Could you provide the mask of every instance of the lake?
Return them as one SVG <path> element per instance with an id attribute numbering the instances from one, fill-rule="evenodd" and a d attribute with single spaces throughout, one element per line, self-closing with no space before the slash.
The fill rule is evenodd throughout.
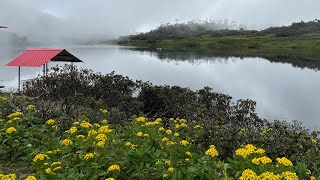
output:
<path id="1" fill-rule="evenodd" d="M 157 85 L 176 85 L 196 90 L 200 89 L 206 86 L 212 87 L 216 91 L 228 94 L 235 99 L 254 99 L 257 103 L 257 113 L 262 117 L 270 120 L 279 119 L 289 121 L 296 120 L 300 121 L 311 130 L 320 129 L 320 97 L 318 94 L 320 91 L 320 72 L 313 68 L 288 63 L 256 57 L 236 57 L 220 56 L 186 52 L 176 53 L 141 51 L 134 51 L 129 47 L 109 46 L 63 46 L 70 52 L 85 62 L 77 64 L 78 66 L 88 68 L 100 73 L 109 73 L 113 71 L 117 74 L 128 76 L 132 79 L 137 80 L 149 81 Z M 7 90 L 17 89 L 17 81 L 18 67 L 4 67 L 5 64 L 28 48 L 29 47 L 14 47 L 0 46 L 0 85 L 5 85 Z M 37 68 L 21 67 L 22 80 L 34 78 L 42 71 L 42 68 Z M 49 63 L 49 67 L 58 64 L 56 63 Z M 283 62 L 291 62 L 288 59 Z"/>

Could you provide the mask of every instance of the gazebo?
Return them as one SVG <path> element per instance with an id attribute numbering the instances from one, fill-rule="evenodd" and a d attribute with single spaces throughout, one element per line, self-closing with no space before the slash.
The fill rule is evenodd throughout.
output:
<path id="1" fill-rule="evenodd" d="M 34 49 L 29 49 L 27 50 L 19 56 L 14 59 L 4 66 L 18 66 L 18 91 L 20 91 L 21 66 L 30 67 L 38 67 L 43 66 L 43 70 L 44 76 L 47 74 L 48 64 L 49 61 L 58 62 L 72 62 L 70 63 L 77 62 L 84 62 L 79 59 L 64 49 L 44 48 L 38 48 Z"/>

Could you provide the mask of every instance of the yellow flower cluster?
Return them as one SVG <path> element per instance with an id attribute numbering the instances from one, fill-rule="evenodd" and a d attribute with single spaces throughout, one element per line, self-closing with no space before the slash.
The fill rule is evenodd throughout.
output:
<path id="1" fill-rule="evenodd" d="M 210 145 L 210 147 L 205 153 L 205 155 L 212 157 L 214 157 L 218 156 L 218 151 L 217 151 L 215 146 L 214 145 Z"/>
<path id="2" fill-rule="evenodd" d="M 83 156 L 85 160 L 88 160 L 94 158 L 94 154 L 92 153 L 88 153 L 84 155 Z"/>
<path id="3" fill-rule="evenodd" d="M 74 143 L 69 139 L 65 139 L 61 141 L 61 145 L 64 146 L 72 145 Z"/>
<path id="4" fill-rule="evenodd" d="M 50 125 L 54 125 L 55 124 L 55 120 L 51 119 L 47 120 L 46 124 Z"/>
<path id="5" fill-rule="evenodd" d="M 80 124 L 80 127 L 85 128 L 89 128 L 93 126 L 91 123 L 84 121 L 83 120 Z"/>
<path id="6" fill-rule="evenodd" d="M 110 127 L 106 125 L 102 126 L 101 126 L 98 131 L 98 133 L 101 133 L 106 134 L 112 132 L 112 130 L 108 128 Z"/>
<path id="7" fill-rule="evenodd" d="M 298 175 L 297 177 L 296 173 L 288 171 L 284 171 L 286 172 L 282 172 L 281 176 L 286 180 L 299 180 Z"/>
<path id="8" fill-rule="evenodd" d="M 138 146 L 136 145 L 135 145 L 130 142 L 126 142 L 125 145 L 126 146 L 131 147 L 129 148 L 134 149 Z"/>
<path id="9" fill-rule="evenodd" d="M 43 154 L 38 154 L 34 157 L 33 162 L 35 162 L 42 161 L 46 159 L 50 159 L 47 155 Z"/>
<path id="10" fill-rule="evenodd" d="M 258 179 L 261 180 L 281 180 L 281 175 L 277 175 L 272 172 L 267 172 L 269 171 L 265 172 L 258 176 Z"/>
<path id="11" fill-rule="evenodd" d="M 108 137 L 104 134 L 99 134 L 96 136 L 96 140 L 101 141 L 105 141 L 107 138 Z"/>
<path id="12" fill-rule="evenodd" d="M 22 116 L 23 113 L 19 111 L 14 111 L 16 112 L 9 114 L 11 115 L 6 116 L 9 118 L 19 117 Z"/>
<path id="13" fill-rule="evenodd" d="M 143 136 L 143 132 L 140 132 L 136 133 L 136 135 L 140 137 Z"/>
<path id="14" fill-rule="evenodd" d="M 262 157 L 258 158 L 256 158 L 252 159 L 252 163 L 258 165 L 263 164 L 267 164 L 272 163 L 272 161 L 269 157 L 265 156 Z"/>
<path id="15" fill-rule="evenodd" d="M 97 135 L 98 132 L 95 130 L 89 130 L 88 133 L 88 137 L 91 137 Z"/>
<path id="16" fill-rule="evenodd" d="M 164 138 L 163 137 L 161 141 L 163 142 L 166 142 L 170 140 L 166 137 L 165 137 Z"/>
<path id="17" fill-rule="evenodd" d="M 256 173 L 250 169 L 247 169 L 243 171 L 241 177 L 240 176 L 239 180 L 258 180 L 258 177 Z"/>
<path id="18" fill-rule="evenodd" d="M 6 174 L 8 175 L 2 174 L 0 172 L 0 180 L 16 180 L 17 178 L 15 174 Z"/>
<path id="19" fill-rule="evenodd" d="M 107 111 L 109 110 L 104 109 L 100 109 L 100 112 L 104 114 L 110 113 Z"/>
<path id="20" fill-rule="evenodd" d="M 147 119 L 144 117 L 139 117 L 134 120 L 137 122 L 145 122 Z"/>
<path id="21" fill-rule="evenodd" d="M 120 170 L 120 166 L 116 164 L 109 166 L 107 170 L 108 171 L 119 171 Z"/>
<path id="22" fill-rule="evenodd" d="M 107 119 L 103 119 L 102 121 L 101 119 L 101 124 L 107 124 L 108 122 L 108 120 Z"/>
<path id="23" fill-rule="evenodd" d="M 192 156 L 191 152 L 187 151 L 186 150 L 185 155 L 186 155 L 190 157 L 192 157 Z"/>
<path id="24" fill-rule="evenodd" d="M 249 155 L 256 153 L 257 154 L 263 154 L 266 152 L 262 149 L 258 149 L 254 146 L 251 144 L 246 145 L 244 148 L 240 148 L 235 151 L 236 155 L 245 158 Z"/>
<path id="25" fill-rule="evenodd" d="M 180 145 L 184 146 L 188 146 L 189 144 L 190 143 L 186 140 L 182 140 L 181 142 L 180 140 Z"/>
<path id="26" fill-rule="evenodd" d="M 103 148 L 105 145 L 105 141 L 100 141 L 99 142 L 98 141 L 96 145 L 98 146 L 96 147 Z"/>
<path id="27" fill-rule="evenodd" d="M 6 133 L 11 134 L 14 132 L 16 132 L 16 128 L 12 127 L 10 127 L 6 129 Z"/>
<path id="28" fill-rule="evenodd" d="M 24 179 L 27 180 L 36 180 L 38 179 L 34 176 L 28 176 Z"/>
<path id="29" fill-rule="evenodd" d="M 172 130 L 168 129 L 167 131 L 166 129 L 166 134 L 171 135 L 173 133 Z"/>
<path id="30" fill-rule="evenodd" d="M 173 167 L 169 167 L 168 170 L 169 172 L 173 173 L 174 172 L 174 168 Z"/>
<path id="31" fill-rule="evenodd" d="M 288 180 L 297 180 L 299 179 L 296 173 L 288 171 L 283 172 L 279 175 L 280 174 L 275 174 L 272 172 L 268 172 L 268 171 L 263 173 L 258 176 L 255 172 L 250 169 L 247 169 L 243 171 L 241 177 L 238 179 L 241 180 L 283 180 L 281 179 Z"/>
<path id="32" fill-rule="evenodd" d="M 28 105 L 27 108 L 27 110 L 31 110 L 30 111 L 35 109 L 35 106 L 33 105 Z"/>
<path id="33" fill-rule="evenodd" d="M 285 166 L 293 166 L 293 163 L 288 159 L 284 157 L 280 158 L 278 158 L 276 159 L 278 163 L 279 163 Z"/>
<path id="34" fill-rule="evenodd" d="M 76 128 L 78 127 L 71 127 L 70 129 L 65 132 L 72 134 L 76 133 L 78 129 Z"/>

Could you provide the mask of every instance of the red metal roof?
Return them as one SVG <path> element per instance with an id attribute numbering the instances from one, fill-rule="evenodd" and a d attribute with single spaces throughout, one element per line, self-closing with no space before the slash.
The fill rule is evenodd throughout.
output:
<path id="1" fill-rule="evenodd" d="M 79 62 L 83 62 L 68 52 L 64 49 L 40 48 L 42 49 L 29 49 L 13 60 L 4 66 L 22 66 L 39 67 L 48 62 L 51 60 L 54 61 L 60 61 Z"/>

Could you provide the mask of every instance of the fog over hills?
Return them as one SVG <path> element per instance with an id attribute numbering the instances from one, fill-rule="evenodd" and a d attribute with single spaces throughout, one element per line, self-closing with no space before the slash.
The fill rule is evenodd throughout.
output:
<path id="1" fill-rule="evenodd" d="M 309 21 L 320 17 L 320 12 L 317 7 L 320 7 L 320 1 L 316 0 L 301 1 L 295 0 L 271 0 L 267 1 L 257 0 L 191 0 L 187 1 L 179 0 L 174 1 L 170 0 L 157 1 L 153 0 L 141 0 L 137 1 L 127 0 L 120 0 L 116 1 L 108 0 L 93 0 L 89 1 L 81 0 L 70 0 L 66 1 L 58 0 L 53 1 L 45 0 L 35 0 L 31 1 L 19 0 L 1 0 L 0 5 L 1 9 L 0 14 L 0 25 L 6 26 L 10 29 L 2 30 L 1 43 L 6 42 L 2 31 L 14 33 L 21 38 L 25 37 L 27 41 L 34 42 L 46 42 L 50 43 L 69 42 L 82 42 L 92 39 L 99 39 L 116 38 L 122 35 L 127 35 L 150 30 L 163 23 L 168 22 L 186 22 L 195 19 L 202 19 L 200 20 L 212 19 L 225 21 L 227 18 L 229 23 L 234 22 L 244 24 L 250 29 L 262 29 L 271 26 L 288 25 L 295 21 Z"/>

